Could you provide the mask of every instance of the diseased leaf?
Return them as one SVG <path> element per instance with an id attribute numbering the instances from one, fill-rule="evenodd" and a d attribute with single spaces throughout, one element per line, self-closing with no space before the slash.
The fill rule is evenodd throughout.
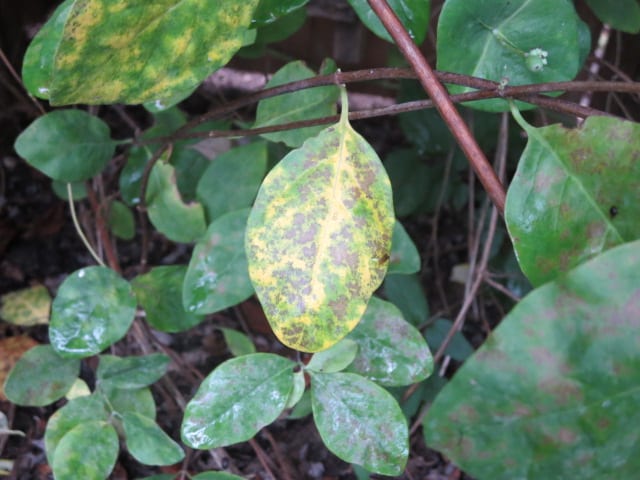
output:
<path id="1" fill-rule="evenodd" d="M 0 401 L 6 401 L 7 399 L 4 393 L 5 382 L 10 372 L 22 356 L 29 350 L 38 345 L 38 343 L 30 337 L 26 335 L 16 335 L 10 337 L 0 338 L 0 352 L 3 352 L 0 356 Z"/>
<path id="2" fill-rule="evenodd" d="M 254 35 L 248 28 L 258 0 L 239 2 L 232 0 L 201 0 L 150 2 L 139 0 L 78 0 L 73 3 L 61 36 L 57 33 L 46 40 L 59 44 L 54 48 L 43 50 L 42 55 L 55 51 L 49 86 L 49 97 L 53 105 L 76 103 L 140 103 L 166 99 L 193 89 L 209 74 L 226 64 L 239 48 L 252 41 Z"/>
<path id="3" fill-rule="evenodd" d="M 55 478 L 59 480 L 75 479 L 92 480 L 103 480 L 108 477 L 115 464 L 119 450 L 118 436 L 113 426 L 104 421 L 90 421 L 78 425 L 70 431 L 62 438 L 57 447 L 52 462 L 52 469 Z"/>
<path id="4" fill-rule="evenodd" d="M 261 100 L 257 106 L 255 128 L 292 122 L 333 115 L 336 111 L 335 104 L 339 94 L 339 89 L 335 86 L 324 86 L 299 91 Z M 286 65 L 276 72 L 264 88 L 274 87 L 286 83 L 313 77 L 317 75 L 301 61 L 295 61 Z M 261 136 L 273 142 L 282 142 L 291 147 L 300 147 L 305 140 L 319 133 L 324 127 L 318 126 L 265 134 Z M 335 70 L 335 65 L 331 64 L 321 69 L 321 74 L 329 73 Z"/>
<path id="5" fill-rule="evenodd" d="M 390 182 L 375 151 L 348 123 L 346 93 L 343 97 L 344 111 L 339 123 L 322 131 L 318 136 L 307 141 L 303 147 L 288 154 L 268 175 L 262 185 L 247 224 L 246 248 L 251 280 L 272 328 L 282 343 L 296 349 L 311 352 L 323 350 L 336 343 L 355 327 L 363 313 L 370 297 L 380 284 L 387 270 L 394 219 Z"/>
<path id="6" fill-rule="evenodd" d="M 126 412 L 122 414 L 122 421 L 127 448 L 133 457 L 140 462 L 147 465 L 170 465 L 180 461 L 184 458 L 184 452 L 180 446 L 174 441 L 158 426 L 154 420 L 136 413 L 130 412 Z"/>
<path id="7" fill-rule="evenodd" d="M 61 358 L 50 345 L 40 345 L 31 349 L 24 354 L 16 364 L 10 373 L 4 386 L 4 393 L 10 401 L 18 405 L 29 406 L 42 406 L 47 405 L 63 397 L 71 387 L 79 374 L 80 368 L 80 361 L 74 358 Z"/>
<path id="8" fill-rule="evenodd" d="M 34 286 L 12 292 L 0 296 L 0 319 L 16 325 L 29 326 L 48 323 L 51 304 L 51 298 L 46 287 L 42 285 L 34 285 Z"/>
<path id="9" fill-rule="evenodd" d="M 53 302 L 49 334 L 52 346 L 60 356 L 70 358 L 83 358 L 97 354 L 123 337 L 128 330 L 135 317 L 136 301 L 129 283 L 107 267 L 94 266 L 81 269 L 69 275 L 59 288 L 57 296 Z"/>
<path id="10" fill-rule="evenodd" d="M 482 346 L 462 367 L 438 396 L 428 412 L 423 426 L 427 444 L 442 451 L 445 455 L 474 477 L 500 480 L 562 478 L 633 478 L 640 467 L 639 445 L 640 359 L 638 355 L 638 331 L 640 327 L 640 240 L 610 250 L 535 290 L 517 304 Z"/>
<path id="11" fill-rule="evenodd" d="M 246 255 L 243 248 L 243 241 L 249 210 L 245 209 L 226 214 L 212 223 L 194 249 L 188 269 L 184 279 L 184 286 L 182 290 L 182 301 L 185 309 L 189 312 L 201 314 L 213 313 L 235 305 L 249 298 L 253 293 L 253 287 L 249 278 Z"/>
<path id="12" fill-rule="evenodd" d="M 345 461 L 361 465 L 371 472 L 387 475 L 399 475 L 404 470 L 409 451 L 407 425 L 403 413 L 392 395 L 371 381 L 352 373 L 325 373 L 309 372 L 311 377 L 311 394 L 314 420 L 323 441 L 329 450 Z"/>
<path id="13" fill-rule="evenodd" d="M 100 119 L 81 110 L 55 110 L 38 118 L 17 137 L 15 144 L 16 152 L 32 166 L 51 178 L 63 182 L 75 182 L 89 179 L 101 171 L 114 154 L 116 144 L 110 137 L 109 127 Z"/>
<path id="14" fill-rule="evenodd" d="M 418 382 L 428 377 L 433 370 L 433 359 L 427 344 L 419 331 L 405 320 L 397 307 L 376 297 L 372 297 L 366 311 L 357 327 L 346 337 L 358 343 L 357 354 L 348 369 L 382 385 L 389 386 L 403 386 Z"/>
<path id="15" fill-rule="evenodd" d="M 581 66 L 578 26 L 580 21 L 571 2 L 567 0 L 514 0 L 507 2 L 500 0 L 469 1 L 465 0 L 446 0 L 439 17 L 437 36 L 437 69 L 465 74 L 496 81 L 508 78 L 509 85 L 516 85 L 573 80 Z M 468 103 L 472 107 L 490 111 L 508 111 L 508 103 L 501 99 L 495 99 Z M 472 89 L 459 86 L 450 86 L 450 92 L 458 94 Z"/>
<path id="16" fill-rule="evenodd" d="M 534 286 L 555 278 L 563 272 L 616 245 L 640 238 L 640 203 L 637 198 L 640 187 L 640 164 L 637 160 L 640 150 L 640 126 L 635 123 L 604 117 L 589 117 L 581 128 L 569 130 L 559 125 L 537 128 L 525 125 L 529 140 L 509 189 L 505 211 L 507 225 L 521 268 Z"/>
<path id="17" fill-rule="evenodd" d="M 139 303 L 144 309 L 146 314 L 146 320 L 153 328 L 167 332 L 178 332 L 187 330 L 202 322 L 204 316 L 188 312 L 184 309 L 182 302 L 182 290 L 187 269 L 185 265 L 156 266 L 148 272 L 133 279 L 132 286 Z"/>
<path id="18" fill-rule="evenodd" d="M 430 18 L 430 0 L 388 0 L 389 5 L 393 10 L 415 43 L 419 46 L 424 41 L 429 24 Z M 377 36 L 394 44 L 394 42 L 390 35 L 366 0 L 348 0 L 362 22 Z"/>
<path id="19" fill-rule="evenodd" d="M 110 387 L 122 389 L 138 389 L 151 385 L 162 377 L 165 373 L 170 359 L 166 355 L 158 353 L 141 356 L 120 357 L 111 355 L 101 355 L 97 373 L 97 381 L 103 385 Z"/>
<path id="20" fill-rule="evenodd" d="M 206 229 L 204 210 L 201 204 L 196 202 L 185 203 L 177 187 L 174 166 L 159 162 L 152 169 L 146 194 L 149 218 L 152 224 L 171 241 L 187 243 L 195 241 L 200 238 Z"/>
<path id="21" fill-rule="evenodd" d="M 215 448 L 245 441 L 251 438 L 264 426 L 274 421 L 284 409 L 293 387 L 293 369 L 295 364 L 286 358 L 266 353 L 257 353 L 228 360 L 219 366 L 204 380 L 193 399 L 187 405 L 181 430 L 183 442 L 194 448 L 205 449 Z"/>

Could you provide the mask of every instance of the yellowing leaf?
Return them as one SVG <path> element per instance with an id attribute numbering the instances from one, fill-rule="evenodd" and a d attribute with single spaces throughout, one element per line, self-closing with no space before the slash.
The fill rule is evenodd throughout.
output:
<path id="1" fill-rule="evenodd" d="M 394 220 L 390 182 L 378 157 L 370 145 L 348 123 L 346 92 L 342 93 L 343 112 L 340 122 L 322 131 L 317 137 L 310 139 L 300 148 L 289 153 L 269 174 L 263 183 L 248 221 L 245 243 L 251 280 L 272 328 L 280 340 L 289 347 L 308 352 L 321 351 L 335 344 L 357 325 L 372 294 L 383 280 L 388 264 Z"/>
<path id="2" fill-rule="evenodd" d="M 23 326 L 30 326 L 48 323 L 51 305 L 51 299 L 47 289 L 41 285 L 36 285 L 31 287 L 8 293 L 0 297 L 0 318 L 10 323 Z"/>

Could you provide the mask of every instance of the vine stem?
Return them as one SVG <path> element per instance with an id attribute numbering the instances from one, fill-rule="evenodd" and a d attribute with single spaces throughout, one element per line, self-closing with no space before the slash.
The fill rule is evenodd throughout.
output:
<path id="1" fill-rule="evenodd" d="M 73 198 L 72 186 L 71 183 L 67 183 L 67 192 L 70 210 L 73 223 L 77 233 L 83 243 L 91 255 L 96 261 L 100 266 L 105 266 L 103 261 L 95 251 L 86 237 L 79 223 L 76 213 Z"/>
<path id="2" fill-rule="evenodd" d="M 506 196 L 506 191 L 466 124 L 455 107 L 443 85 L 439 82 L 434 72 L 386 0 L 368 0 L 369 4 L 394 40 L 403 55 L 415 71 L 421 84 L 434 103 L 439 112 L 463 151 L 498 211 L 503 215 Z"/>

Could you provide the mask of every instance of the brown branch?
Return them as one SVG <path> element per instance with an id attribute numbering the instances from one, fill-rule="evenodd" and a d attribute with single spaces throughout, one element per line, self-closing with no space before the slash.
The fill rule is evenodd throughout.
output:
<path id="1" fill-rule="evenodd" d="M 110 268 L 119 274 L 123 273 L 122 272 L 113 243 L 109 234 L 104 215 L 104 210 L 103 206 L 97 197 L 91 185 L 86 185 L 87 197 L 94 215 L 97 230 L 103 245 L 104 251 Z"/>
<path id="2" fill-rule="evenodd" d="M 367 1 L 392 37 L 405 58 L 414 69 L 422 86 L 434 102 L 436 107 L 474 169 L 485 189 L 500 213 L 503 214 L 505 205 L 506 193 L 505 189 L 479 146 L 470 130 L 456 109 L 445 88 L 440 82 L 424 57 L 394 12 L 385 0 L 369 0 Z"/>

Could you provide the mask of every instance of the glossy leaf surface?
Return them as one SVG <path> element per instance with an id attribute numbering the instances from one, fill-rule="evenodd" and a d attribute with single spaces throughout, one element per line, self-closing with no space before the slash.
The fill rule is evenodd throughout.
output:
<path id="1" fill-rule="evenodd" d="M 361 465 L 371 472 L 387 475 L 399 475 L 404 469 L 409 452 L 408 439 L 408 430 L 405 418 L 400 408 L 391 394 L 371 381 L 352 373 L 319 373 L 311 372 L 311 392 L 314 420 L 323 441 L 332 452 L 345 461 Z"/>
<path id="2" fill-rule="evenodd" d="M 65 357 L 82 358 L 97 354 L 120 339 L 125 335 L 134 319 L 136 308 L 136 301 L 129 284 L 111 269 L 95 266 L 81 269 L 69 275 L 59 288 L 58 293 L 52 305 L 52 312 L 49 333 L 51 344 L 58 354 Z"/>
<path id="3" fill-rule="evenodd" d="M 254 200 L 267 169 L 267 147 L 265 142 L 261 141 L 237 147 L 217 156 L 206 169 L 198 182 L 196 193 L 198 200 L 203 204 L 207 217 L 210 222 L 229 212 L 250 207 Z"/>
<path id="4" fill-rule="evenodd" d="M 62 182 L 74 182 L 88 179 L 100 172 L 111 158 L 115 150 L 115 143 L 111 140 L 109 127 L 100 119 L 81 110 L 56 110 L 39 117 L 26 128 L 18 137 L 15 143 L 16 152 L 32 166 L 51 178 Z"/>
<path id="5" fill-rule="evenodd" d="M 54 54 L 51 66 L 45 64 L 44 73 L 49 72 L 48 93 L 51 103 L 55 105 L 74 103 L 140 103 L 166 99 L 193 89 L 208 75 L 228 62 L 238 49 L 254 38 L 248 28 L 258 0 L 251 0 L 239 3 L 233 0 L 213 0 L 167 1 L 150 4 L 139 0 L 127 1 L 84 0 L 73 2 L 66 23 L 59 18 L 55 25 L 49 25 L 40 51 L 31 55 L 29 68 L 25 68 L 25 73 L 35 72 L 46 78 L 36 67 L 44 56 Z M 42 81 L 39 77 L 27 83 L 40 86 Z"/>
<path id="6" fill-rule="evenodd" d="M 344 338 L 339 342 L 327 349 L 314 354 L 305 368 L 316 372 L 327 373 L 338 372 L 344 369 L 352 363 L 358 352 L 358 344 L 354 341 L 348 338 Z"/>
<path id="7" fill-rule="evenodd" d="M 433 361 L 430 350 L 420 332 L 403 318 L 401 312 L 392 304 L 373 296 L 361 321 L 347 338 L 356 342 L 359 348 L 352 364 L 348 367 L 349 371 L 354 372 L 385 386 L 402 386 L 421 381 L 428 377 L 433 369 Z"/>
<path id="8" fill-rule="evenodd" d="M 82 478 L 84 480 L 103 480 L 108 477 L 115 464 L 119 450 L 118 436 L 113 426 L 103 421 L 90 421 L 76 426 L 63 437 L 59 443 L 52 461 L 52 470 L 56 480 L 73 480 Z"/>
<path id="9" fill-rule="evenodd" d="M 640 399 L 640 360 L 638 356 L 638 330 L 640 326 L 640 240 L 614 248 L 581 265 L 560 278 L 537 289 L 522 300 L 501 323 L 474 356 L 468 360 L 436 399 L 425 419 L 424 430 L 428 445 L 440 450 L 471 475 L 478 478 L 504 479 L 577 478 L 632 478 L 640 466 L 638 451 L 640 440 L 638 403 Z"/>
<path id="10" fill-rule="evenodd" d="M 437 35 L 437 69 L 466 74 L 499 82 L 504 78 L 508 79 L 510 85 L 515 85 L 570 80 L 574 78 L 580 67 L 580 50 L 578 34 L 578 19 L 572 2 L 565 0 L 515 0 L 508 2 L 501 0 L 484 0 L 470 2 L 466 0 L 448 0 L 443 6 L 439 19 Z M 503 100 L 487 100 L 469 104 L 475 107 L 491 111 L 508 111 L 508 104 Z M 449 91 L 457 93 L 469 90 L 463 87 L 452 86 Z M 540 56 L 536 57 L 536 48 L 541 50 Z"/>
<path id="11" fill-rule="evenodd" d="M 400 222 L 396 221 L 393 228 L 391 252 L 389 261 L 388 274 L 398 273 L 407 274 L 417 273 L 420 269 L 420 257 L 417 249 L 414 243 Z"/>
<path id="12" fill-rule="evenodd" d="M 199 324 L 205 317 L 185 310 L 182 303 L 182 290 L 187 269 L 185 265 L 155 266 L 148 272 L 135 278 L 132 282 L 132 286 L 139 304 L 144 308 L 146 315 L 146 320 L 153 328 L 167 332 L 178 332 L 187 330 Z"/>
<path id="13" fill-rule="evenodd" d="M 246 255 L 243 246 L 243 242 L 249 209 L 229 213 L 219 218 L 210 225 L 205 234 L 195 247 L 184 281 L 184 286 L 182 290 L 182 299 L 184 307 L 188 312 L 203 314 L 213 313 L 237 304 L 253 295 L 253 287 L 249 278 Z"/>
<path id="14" fill-rule="evenodd" d="M 339 95 L 339 89 L 335 86 L 324 86 L 299 91 L 265 99 L 259 102 L 256 114 L 255 128 L 317 118 L 332 115 L 336 112 L 335 104 Z M 295 61 L 286 65 L 276 72 L 264 88 L 268 88 L 294 81 L 313 77 L 317 75 L 301 61 Z M 324 127 L 319 126 L 271 133 L 261 135 L 272 142 L 282 142 L 291 147 L 300 147 L 305 140 L 318 134 Z M 335 65 L 328 65 L 321 69 L 321 75 L 335 70 Z"/>
<path id="15" fill-rule="evenodd" d="M 110 387 L 124 389 L 138 389 L 151 385 L 162 377 L 165 373 L 170 359 L 166 355 L 158 353 L 141 356 L 120 357 L 112 355 L 101 355 L 99 365 L 97 371 L 97 380 L 102 384 Z"/>
<path id="16" fill-rule="evenodd" d="M 63 397 L 71 387 L 79 374 L 80 368 L 80 361 L 74 358 L 62 358 L 48 345 L 41 345 L 28 350 L 16 364 L 9 375 L 4 386 L 4 393 L 9 400 L 17 405 L 30 406 L 42 406 L 47 405 Z"/>
<path id="17" fill-rule="evenodd" d="M 266 353 L 257 353 L 239 357 L 226 361 L 214 370 L 202 383 L 193 399 L 187 405 L 182 426 L 182 440 L 192 448 L 209 449 L 245 441 L 251 438 L 263 427 L 274 421 L 284 409 L 293 386 L 293 369 L 295 364 L 286 358 Z"/>
<path id="18" fill-rule="evenodd" d="M 5 321 L 16 325 L 29 326 L 48 323 L 49 319 L 51 304 L 51 298 L 46 287 L 42 285 L 34 285 L 34 286 L 4 294 L 0 298 L 0 318 Z"/>
<path id="19" fill-rule="evenodd" d="M 640 126 L 634 123 L 602 117 L 589 117 L 580 129 L 569 130 L 557 125 L 540 128 L 526 127 L 529 140 L 508 192 L 505 214 L 508 229 L 522 270 L 534 285 L 540 285 L 605 250 L 619 244 L 640 238 L 640 204 L 637 199 L 640 188 L 640 163 L 636 160 L 640 152 Z"/>
<path id="20" fill-rule="evenodd" d="M 586 2 L 602 22 L 610 25 L 614 28 L 628 33 L 636 33 L 640 32 L 640 6 L 636 0 L 619 0 L 612 2 L 605 0 L 586 0 Z"/>
<path id="21" fill-rule="evenodd" d="M 390 182 L 375 151 L 349 124 L 345 107 L 340 123 L 324 130 L 316 137 L 307 141 L 303 147 L 290 153 L 273 168 L 263 183 L 248 221 L 246 243 L 250 277 L 272 328 L 282 342 L 295 349 L 312 352 L 323 350 L 333 345 L 353 329 L 363 314 L 370 296 L 381 283 L 388 265 L 394 219 Z M 342 102 L 346 108 L 346 93 Z"/>
<path id="22" fill-rule="evenodd" d="M 419 45 L 424 41 L 429 24 L 430 18 L 430 0 L 388 0 L 389 5 L 394 11 L 409 34 L 416 44 Z M 375 34 L 379 37 L 392 43 L 395 43 L 380 21 L 375 13 L 366 0 L 348 0 L 362 22 Z"/>
<path id="23" fill-rule="evenodd" d="M 127 448 L 133 457 L 140 462 L 147 465 L 170 465 L 180 461 L 184 458 L 184 453 L 181 447 L 174 441 L 158 426 L 154 420 L 136 413 L 130 412 L 125 412 L 122 416 L 122 421 Z"/>

